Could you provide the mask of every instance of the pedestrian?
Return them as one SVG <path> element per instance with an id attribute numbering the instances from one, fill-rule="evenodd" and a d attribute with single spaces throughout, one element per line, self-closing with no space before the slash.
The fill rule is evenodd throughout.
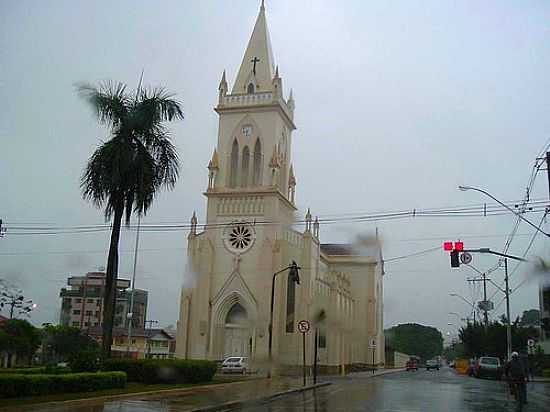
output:
<path id="1" fill-rule="evenodd" d="M 525 366 L 519 356 L 518 352 L 513 351 L 511 355 L 511 360 L 506 364 L 505 371 L 505 375 L 510 379 L 512 383 L 516 384 L 516 387 L 519 393 L 515 394 L 520 397 L 520 399 L 523 404 L 527 404 L 526 383 L 527 374 L 527 370 Z"/>

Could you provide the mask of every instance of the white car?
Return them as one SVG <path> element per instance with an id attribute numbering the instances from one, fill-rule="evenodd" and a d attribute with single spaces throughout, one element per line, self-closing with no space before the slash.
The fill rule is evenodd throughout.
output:
<path id="1" fill-rule="evenodd" d="M 223 361 L 221 369 L 221 373 L 239 373 L 246 374 L 248 367 L 248 358 L 244 357 L 228 357 Z"/>

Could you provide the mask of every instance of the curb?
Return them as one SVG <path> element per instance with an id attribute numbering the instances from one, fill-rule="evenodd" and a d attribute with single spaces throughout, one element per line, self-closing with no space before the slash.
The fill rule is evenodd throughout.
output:
<path id="1" fill-rule="evenodd" d="M 248 400 L 236 401 L 230 401 L 222 404 L 212 405 L 190 410 L 189 412 L 205 412 L 226 411 L 231 410 L 237 408 L 241 408 L 250 405 L 254 404 L 268 401 L 291 394 L 303 392 L 327 386 L 333 384 L 330 382 L 325 382 L 316 384 L 288 390 L 280 392 L 270 395 Z"/>

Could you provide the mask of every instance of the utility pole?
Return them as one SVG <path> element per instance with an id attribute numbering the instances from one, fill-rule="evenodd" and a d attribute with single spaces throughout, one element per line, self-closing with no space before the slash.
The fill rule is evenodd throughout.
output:
<path id="1" fill-rule="evenodd" d="M 510 299 L 509 297 L 510 293 L 509 284 L 508 271 L 507 258 L 504 259 L 505 273 L 505 293 L 506 301 L 507 323 L 506 327 L 507 329 L 507 350 L 508 360 L 511 360 L 512 344 L 511 324 L 510 313 Z"/>
<path id="2" fill-rule="evenodd" d="M 487 297 L 487 291 L 486 282 L 491 280 L 486 278 L 487 274 L 488 273 L 484 272 L 480 274 L 482 275 L 481 279 L 473 278 L 475 279 L 467 279 L 468 282 L 483 282 L 483 293 L 484 297 L 483 299 L 484 305 L 483 309 L 484 315 L 484 325 L 486 330 L 488 326 L 488 318 Z"/>

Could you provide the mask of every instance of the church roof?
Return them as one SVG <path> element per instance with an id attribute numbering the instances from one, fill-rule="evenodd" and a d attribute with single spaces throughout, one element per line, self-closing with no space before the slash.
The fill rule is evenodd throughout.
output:
<path id="1" fill-rule="evenodd" d="M 247 87 L 251 80 L 255 85 L 257 91 L 272 91 L 272 82 L 274 75 L 274 60 L 272 51 L 270 38 L 265 15 L 265 8 L 263 2 L 244 56 L 235 82 L 233 87 L 232 94 L 246 93 Z"/>
<path id="2" fill-rule="evenodd" d="M 377 248 L 373 246 L 369 247 L 362 247 L 358 248 L 352 244 L 320 244 L 321 252 L 328 256 L 358 256 L 378 258 L 378 252 Z"/>

